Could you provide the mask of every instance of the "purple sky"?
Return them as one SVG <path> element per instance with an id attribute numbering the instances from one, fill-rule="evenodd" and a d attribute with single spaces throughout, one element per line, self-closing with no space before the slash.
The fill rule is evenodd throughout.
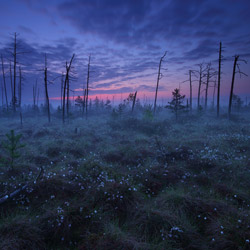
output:
<path id="1" fill-rule="evenodd" d="M 40 91 L 43 92 L 43 81 L 44 53 L 47 53 L 49 74 L 49 79 L 52 80 L 65 71 L 65 62 L 70 60 L 72 54 L 76 53 L 76 58 L 73 64 L 77 80 L 71 83 L 71 89 L 75 89 L 75 95 L 82 95 L 82 90 L 86 85 L 86 79 L 88 56 L 92 55 L 90 82 L 91 89 L 90 94 L 94 96 L 110 97 L 114 95 L 120 100 L 121 92 L 125 99 L 127 93 L 137 91 L 141 100 L 145 94 L 150 99 L 154 94 L 159 60 L 165 51 L 169 51 L 163 64 L 163 78 L 161 79 L 159 93 L 160 98 L 169 97 L 174 88 L 179 87 L 179 83 L 187 79 L 188 70 L 198 70 L 197 63 L 212 62 L 212 66 L 217 69 L 218 47 L 221 40 L 225 48 L 224 53 L 222 84 L 222 95 L 226 100 L 229 93 L 233 63 L 233 55 L 238 54 L 247 61 L 250 57 L 250 0 L 122 0 L 19 0 L 9 0 L 0 2 L 0 51 L 5 59 L 6 72 L 8 76 L 8 62 L 11 58 L 7 48 L 12 47 L 14 31 L 18 33 L 18 49 L 27 53 L 17 58 L 23 70 L 24 81 L 23 82 L 24 99 L 27 103 L 32 101 L 32 86 L 38 78 Z M 236 77 L 235 93 L 243 97 L 250 96 L 250 81 L 248 77 Z M 60 77 L 49 86 L 49 94 L 50 98 L 60 97 Z M 184 94 L 189 95 L 188 83 L 181 83 L 181 89 Z M 241 63 L 241 70 L 250 75 L 250 65 Z M 194 82 L 194 98 L 197 92 L 197 82 Z M 212 86 L 209 91 L 211 97 L 212 91 Z M 10 79 L 6 78 L 9 85 Z"/>

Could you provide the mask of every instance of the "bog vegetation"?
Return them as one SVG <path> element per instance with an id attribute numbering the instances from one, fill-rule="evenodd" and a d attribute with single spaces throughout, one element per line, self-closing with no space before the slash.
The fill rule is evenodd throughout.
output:
<path id="1" fill-rule="evenodd" d="M 197 72 L 189 71 L 190 96 L 186 98 L 178 88 L 172 91 L 172 100 L 166 105 L 157 105 L 157 94 L 161 76 L 161 65 L 166 54 L 160 59 L 154 105 L 143 103 L 137 98 L 137 92 L 131 94 L 117 106 L 110 100 L 89 99 L 90 57 L 88 63 L 87 82 L 83 97 L 79 96 L 72 102 L 69 97 L 71 74 L 74 55 L 66 66 L 66 73 L 62 76 L 61 93 L 61 104 L 56 110 L 51 106 L 47 85 L 47 59 L 45 58 L 44 76 L 45 104 L 38 106 L 39 94 L 36 83 L 33 88 L 33 105 L 21 105 L 21 83 L 17 89 L 16 74 L 16 59 L 17 53 L 14 48 L 14 79 L 11 75 L 11 102 L 6 91 L 4 64 L 2 57 L 3 75 L 2 102 L 0 116 L 0 249 L 179 249 L 250 249 L 250 105 L 234 93 L 234 78 L 237 71 L 238 56 L 235 57 L 231 90 L 228 107 L 220 107 L 220 78 L 222 46 L 220 43 L 219 62 L 219 71 L 215 73 L 210 65 L 200 64 Z M 197 106 L 193 105 L 192 79 L 196 76 L 199 84 Z M 208 90 L 212 82 L 214 91 L 212 104 L 208 96 Z M 218 83 L 213 80 L 218 77 Z"/>

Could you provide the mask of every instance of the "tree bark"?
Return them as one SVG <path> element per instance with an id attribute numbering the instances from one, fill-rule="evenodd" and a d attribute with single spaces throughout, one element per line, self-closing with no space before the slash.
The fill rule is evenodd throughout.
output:
<path id="1" fill-rule="evenodd" d="M 232 80 L 230 94 L 229 102 L 228 115 L 230 119 L 231 116 L 231 111 L 232 101 L 233 93 L 234 85 L 236 70 L 237 62 L 239 58 L 239 55 L 236 55 L 235 57 L 233 69 Z"/>
<path id="2" fill-rule="evenodd" d="M 154 114 L 156 110 L 157 95 L 158 95 L 159 82 L 161 78 L 161 65 L 163 60 L 166 55 L 167 52 L 166 51 L 162 57 L 161 57 L 159 65 L 158 72 L 157 82 L 155 94 L 154 107 Z"/>
<path id="3" fill-rule="evenodd" d="M 3 57 L 1 53 L 2 68 L 3 78 L 4 90 L 5 94 L 6 106 L 8 112 L 8 100 L 7 91 L 6 84 L 5 73 L 4 66 Z"/>
<path id="4" fill-rule="evenodd" d="M 219 117 L 220 113 L 220 91 L 221 75 L 221 69 L 222 53 L 222 44 L 220 41 L 219 57 L 219 63 L 218 68 L 219 66 L 218 73 L 218 79 L 217 94 L 217 117 Z"/>

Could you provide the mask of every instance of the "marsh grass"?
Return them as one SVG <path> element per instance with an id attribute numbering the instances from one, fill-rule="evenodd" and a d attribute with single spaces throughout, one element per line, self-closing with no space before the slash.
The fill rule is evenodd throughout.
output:
<path id="1" fill-rule="evenodd" d="M 22 142 L 26 144 L 25 150 L 22 149 L 15 172 L 10 173 L 4 164 L 0 169 L 0 198 L 9 194 L 26 183 L 34 180 L 39 172 L 40 167 L 44 167 L 44 175 L 40 181 L 31 185 L 16 197 L 0 205 L 0 249 L 250 249 L 250 181 L 250 155 L 249 146 L 250 136 L 249 117 L 237 118 L 231 120 L 200 117 L 185 117 L 176 121 L 168 116 L 146 119 L 143 115 L 136 117 L 123 115 L 115 118 L 100 115 L 89 117 L 88 120 L 75 118 L 63 126 L 55 117 L 50 125 L 41 117 L 34 118 L 24 117 L 23 128 L 19 125 L 18 121 L 1 118 L 1 128 L 0 141 L 11 128 L 23 135 Z M 0 157 L 6 157 L 5 152 L 0 148 Z"/>

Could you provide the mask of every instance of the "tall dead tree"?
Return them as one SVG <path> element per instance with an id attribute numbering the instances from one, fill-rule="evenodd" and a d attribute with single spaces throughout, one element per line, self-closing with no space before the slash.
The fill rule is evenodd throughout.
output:
<path id="1" fill-rule="evenodd" d="M 15 113 L 16 109 L 16 104 L 17 100 L 16 95 L 16 75 L 17 59 L 17 35 L 15 32 L 14 37 L 14 50 L 12 56 L 13 54 L 14 63 L 13 67 L 14 71 L 13 92 L 13 101 L 12 99 L 13 105 L 13 109 Z"/>
<path id="2" fill-rule="evenodd" d="M 5 75 L 4 64 L 3 57 L 1 53 L 2 70 L 3 77 L 3 81 L 5 96 L 6 104 L 7 112 L 8 110 L 8 98 L 7 94 L 6 81 Z"/>
<path id="3" fill-rule="evenodd" d="M 71 71 L 72 63 L 75 55 L 74 53 L 70 61 L 69 66 L 67 62 L 66 63 L 66 74 L 64 79 L 63 94 L 63 100 L 62 115 L 62 120 L 64 124 L 65 122 L 65 105 L 66 91 L 67 85 L 70 77 L 69 73 L 70 75 L 70 69 Z"/>
<path id="4" fill-rule="evenodd" d="M 211 77 L 212 78 L 217 75 L 217 72 L 213 71 L 214 70 L 211 66 L 211 63 L 208 63 L 206 68 L 206 72 L 205 77 L 206 77 L 205 88 L 205 110 L 207 110 L 208 102 L 208 92 L 210 85 L 209 85 L 211 81 Z"/>
<path id="5" fill-rule="evenodd" d="M 86 105 L 86 117 L 87 119 L 88 111 L 88 102 L 89 88 L 90 71 L 90 67 L 91 55 L 89 57 L 88 66 L 87 79 L 86 94 L 85 107 Z"/>
<path id="6" fill-rule="evenodd" d="M 34 85 L 33 86 L 33 109 L 37 108 L 36 107 L 37 99 L 37 80 L 36 79 L 36 84 Z"/>
<path id="7" fill-rule="evenodd" d="M 14 99 L 13 94 L 13 88 L 12 75 L 12 69 L 11 60 L 10 63 L 10 77 L 11 91 L 11 102 L 13 106 L 13 97 Z"/>
<path id="8" fill-rule="evenodd" d="M 236 73 L 239 73 L 241 77 L 241 75 L 243 75 L 248 76 L 245 73 L 241 72 L 238 62 L 239 60 L 239 55 L 235 55 L 234 58 L 233 72 L 232 77 L 231 87 L 229 100 L 228 115 L 229 119 L 231 116 L 231 112 L 232 102 L 234 86 L 235 78 Z M 246 63 L 248 63 L 244 60 L 240 60 L 242 61 Z M 238 71 L 235 70 L 238 69 Z"/>
<path id="9" fill-rule="evenodd" d="M 210 73 L 211 75 L 211 64 L 210 62 L 207 66 L 206 80 L 205 95 L 205 110 L 207 110 L 208 92 L 209 84 L 209 82 L 211 77 Z"/>
<path id="10" fill-rule="evenodd" d="M 216 88 L 217 84 L 215 79 L 214 84 L 213 94 L 212 107 L 213 111 L 214 110 L 215 96 Z"/>
<path id="11" fill-rule="evenodd" d="M 133 97 L 132 111 L 132 113 L 133 113 L 135 105 L 137 93 L 137 91 L 136 91 Z"/>
<path id="12" fill-rule="evenodd" d="M 190 112 L 192 112 L 192 75 L 193 71 L 191 70 L 189 70 L 189 77 L 190 91 Z"/>
<path id="13" fill-rule="evenodd" d="M 63 100 L 63 88 L 64 76 L 62 71 L 61 82 L 61 108 L 62 110 Z"/>
<path id="14" fill-rule="evenodd" d="M 50 106 L 48 92 L 48 81 L 47 66 L 47 56 L 45 53 L 45 61 L 44 76 L 45 92 L 46 105 L 48 118 L 48 122 L 52 121 L 51 120 L 50 113 Z"/>
<path id="15" fill-rule="evenodd" d="M 205 72 L 204 65 L 203 63 L 202 63 L 198 65 L 199 67 L 199 71 L 195 71 L 197 72 L 199 76 L 199 80 L 198 93 L 198 97 L 197 110 L 199 111 L 201 104 L 200 106 L 200 101 L 201 87 L 203 82 L 204 72 Z"/>
<path id="16" fill-rule="evenodd" d="M 158 71 L 157 81 L 155 94 L 154 107 L 154 114 L 156 110 L 157 97 L 158 93 L 159 83 L 160 79 L 162 78 L 161 69 L 162 62 L 167 53 L 167 52 L 166 50 L 164 54 L 160 59 L 160 61 Z"/>
<path id="17" fill-rule="evenodd" d="M 221 77 L 221 72 L 222 56 L 222 44 L 220 41 L 219 55 L 219 59 L 218 64 L 219 62 L 218 69 L 218 77 L 217 92 L 217 117 L 219 117 L 220 111 L 220 93 Z"/>
<path id="18" fill-rule="evenodd" d="M 19 66 L 19 78 L 18 93 L 18 107 L 21 109 L 22 92 L 22 75 L 21 66 Z"/>
<path id="19" fill-rule="evenodd" d="M 68 78 L 66 85 L 67 98 L 66 101 L 66 112 L 68 118 L 69 116 L 69 94 L 70 96 L 69 90 L 70 92 L 69 85 L 69 80 Z"/>
<path id="20" fill-rule="evenodd" d="M 86 89 L 84 89 L 83 103 L 83 115 L 84 113 L 86 102 Z"/>

